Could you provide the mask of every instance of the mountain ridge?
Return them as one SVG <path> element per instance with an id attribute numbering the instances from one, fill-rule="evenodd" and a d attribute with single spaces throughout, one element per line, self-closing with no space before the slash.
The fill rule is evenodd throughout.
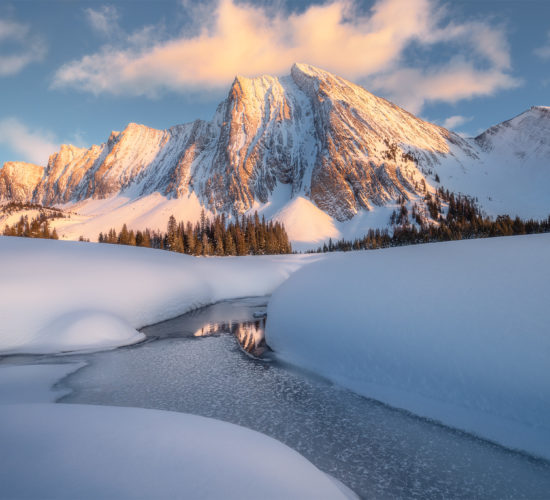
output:
<path id="1" fill-rule="evenodd" d="M 120 132 L 113 131 L 105 143 L 86 149 L 65 145 L 49 157 L 48 165 L 31 167 L 15 162 L 0 170 L 0 200 L 32 202 L 48 205 L 72 205 L 118 197 L 134 200 L 159 194 L 167 200 L 196 198 L 199 204 L 212 212 L 223 212 L 232 216 L 275 205 L 283 190 L 288 202 L 301 197 L 330 216 L 336 225 L 349 222 L 366 213 L 373 214 L 402 200 L 422 203 L 425 194 L 437 189 L 436 174 L 445 187 L 479 197 L 490 206 L 493 197 L 475 189 L 476 180 L 483 170 L 496 179 L 500 174 L 492 164 L 500 151 L 506 149 L 500 136 L 514 134 L 505 140 L 516 149 L 507 155 L 532 157 L 525 149 L 533 143 L 536 157 L 550 160 L 550 141 L 545 138 L 546 126 L 550 127 L 550 108 L 536 106 L 512 119 L 490 128 L 476 138 L 466 139 L 444 128 L 425 121 L 353 83 L 313 66 L 296 63 L 287 76 L 235 77 L 225 100 L 220 103 L 211 121 L 200 120 L 160 130 L 133 123 Z M 544 131 L 537 135 L 536 127 Z M 468 188 L 469 178 L 474 186 Z"/>

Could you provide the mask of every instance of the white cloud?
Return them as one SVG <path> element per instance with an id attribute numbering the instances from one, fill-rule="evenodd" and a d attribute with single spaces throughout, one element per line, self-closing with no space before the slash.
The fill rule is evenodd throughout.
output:
<path id="1" fill-rule="evenodd" d="M 260 7 L 228 0 L 221 0 L 210 9 L 190 9 L 195 33 L 162 40 L 138 37 L 139 43 L 128 36 L 116 46 L 107 44 L 99 51 L 63 65 L 56 73 L 53 86 L 75 88 L 97 94 L 105 92 L 120 95 L 141 95 L 154 96 L 165 90 L 183 92 L 193 89 L 228 85 L 235 75 L 286 74 L 293 62 L 307 62 L 358 82 L 366 82 L 380 92 L 418 112 L 428 99 L 451 102 L 516 86 L 519 82 L 510 75 L 510 60 L 504 30 L 479 22 L 452 23 L 445 20 L 445 13 L 436 0 L 378 0 L 370 11 L 364 13 L 353 0 L 337 0 L 331 3 L 311 6 L 302 12 L 289 14 L 273 8 Z M 435 50 L 440 47 L 451 48 L 455 56 L 448 62 L 419 67 L 408 65 L 405 51 L 413 45 L 423 50 Z"/>
<path id="2" fill-rule="evenodd" d="M 508 44 L 502 29 L 478 22 L 467 22 L 459 25 L 452 23 L 434 30 L 423 37 L 424 43 L 434 46 L 449 44 L 455 46 L 455 55 L 446 63 L 419 68 L 398 64 L 392 70 L 375 76 L 372 80 L 373 86 L 389 95 L 392 99 L 413 112 L 419 112 L 427 102 L 440 101 L 454 103 L 460 100 L 479 96 L 492 95 L 498 91 L 517 87 L 523 82 L 510 74 L 511 66 Z"/>
<path id="3" fill-rule="evenodd" d="M 23 24 L 8 20 L 0 19 L 0 77 L 5 76 L 10 76 L 18 73 L 30 63 L 42 60 L 46 53 L 46 49 L 43 41 L 30 33 L 30 29 L 28 25 Z"/>
<path id="4" fill-rule="evenodd" d="M 447 129 L 453 129 L 471 121 L 474 118 L 470 117 L 467 117 L 459 115 L 453 115 L 444 120 L 442 126 Z"/>
<path id="5" fill-rule="evenodd" d="M 550 58 L 550 30 L 547 34 L 547 39 L 545 44 L 535 49 L 534 53 L 540 58 L 545 60 L 549 60 Z"/>
<path id="6" fill-rule="evenodd" d="M 49 155 L 55 152 L 59 149 L 59 144 L 55 141 L 55 137 L 51 132 L 31 129 L 16 118 L 11 117 L 0 120 L 0 144 L 7 146 L 17 155 L 21 155 L 23 160 L 42 165 L 46 165 Z"/>

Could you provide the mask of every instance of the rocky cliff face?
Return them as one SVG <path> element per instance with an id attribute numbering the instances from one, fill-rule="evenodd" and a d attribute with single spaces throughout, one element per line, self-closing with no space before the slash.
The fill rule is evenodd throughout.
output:
<path id="1" fill-rule="evenodd" d="M 17 202 L 24 202 L 32 200 L 37 186 L 42 180 L 44 173 L 44 167 L 24 162 L 6 162 L 0 172 L 0 199 Z"/>
<path id="2" fill-rule="evenodd" d="M 534 108 L 526 118 L 494 127 L 475 140 L 467 141 L 445 129 L 421 120 L 400 108 L 339 77 L 307 65 L 295 64 L 287 77 L 235 78 L 227 98 L 219 106 L 211 122 L 198 121 L 164 130 L 155 130 L 142 125 L 129 124 L 123 132 L 113 132 L 106 143 L 86 149 L 64 146 L 50 158 L 46 168 L 22 163 L 7 163 L 0 172 L 0 200 L 30 201 L 50 205 L 111 196 L 120 193 L 133 198 L 157 192 L 169 198 L 178 197 L 194 192 L 204 205 L 213 210 L 237 214 L 268 201 L 275 187 L 281 183 L 290 186 L 291 198 L 300 195 L 310 199 L 322 210 L 339 221 L 350 220 L 359 210 L 368 210 L 390 203 L 400 197 L 407 199 L 422 195 L 430 177 L 440 164 L 460 166 L 465 161 L 476 163 L 480 155 L 499 147 L 498 141 L 504 130 L 513 129 L 518 142 L 526 139 L 517 131 L 540 126 L 540 119 L 550 124 L 548 108 Z M 542 133 L 540 151 L 550 149 L 550 141 Z"/>

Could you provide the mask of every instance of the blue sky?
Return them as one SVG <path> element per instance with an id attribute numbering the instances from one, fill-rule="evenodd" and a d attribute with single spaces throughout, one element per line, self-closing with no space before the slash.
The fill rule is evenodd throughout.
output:
<path id="1" fill-rule="evenodd" d="M 235 0 L 212 0 L 207 2 L 130 0 L 115 2 L 60 0 L 19 0 L 0 4 L 0 21 L 0 161 L 23 160 L 44 164 L 61 142 L 85 146 L 106 141 L 111 130 L 121 130 L 131 121 L 162 129 L 199 118 L 209 119 L 227 92 L 234 75 L 287 74 L 293 61 L 310 63 L 343 76 L 429 120 L 471 136 L 534 105 L 550 105 L 550 0 L 399 0 L 311 2 L 306 1 L 246 2 Z"/>

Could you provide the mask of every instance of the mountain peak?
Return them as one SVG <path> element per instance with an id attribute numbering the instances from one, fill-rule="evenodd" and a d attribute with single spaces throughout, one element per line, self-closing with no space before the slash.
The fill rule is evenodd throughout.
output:
<path id="1" fill-rule="evenodd" d="M 532 106 L 530 110 L 531 112 L 535 112 L 539 114 L 539 116 L 542 116 L 546 118 L 550 118 L 550 106 Z"/>
<path id="2" fill-rule="evenodd" d="M 327 72 L 311 65 L 306 63 L 300 63 L 296 62 L 292 65 L 291 69 L 291 73 L 293 71 L 300 72 L 307 75 L 312 76 L 314 76 L 321 73 L 327 73 Z"/>
<path id="3" fill-rule="evenodd" d="M 261 75 L 254 77 L 248 77 L 240 75 L 236 75 L 229 92 L 229 96 L 234 99 L 237 98 L 249 97 L 254 98 L 254 97 L 262 99 L 267 91 L 279 83 L 278 78 L 270 75 Z"/>
<path id="4" fill-rule="evenodd" d="M 305 63 L 294 63 L 291 68 L 291 73 L 300 73 L 306 76 L 317 78 L 328 79 L 339 79 L 336 75 L 328 71 L 318 67 Z"/>

